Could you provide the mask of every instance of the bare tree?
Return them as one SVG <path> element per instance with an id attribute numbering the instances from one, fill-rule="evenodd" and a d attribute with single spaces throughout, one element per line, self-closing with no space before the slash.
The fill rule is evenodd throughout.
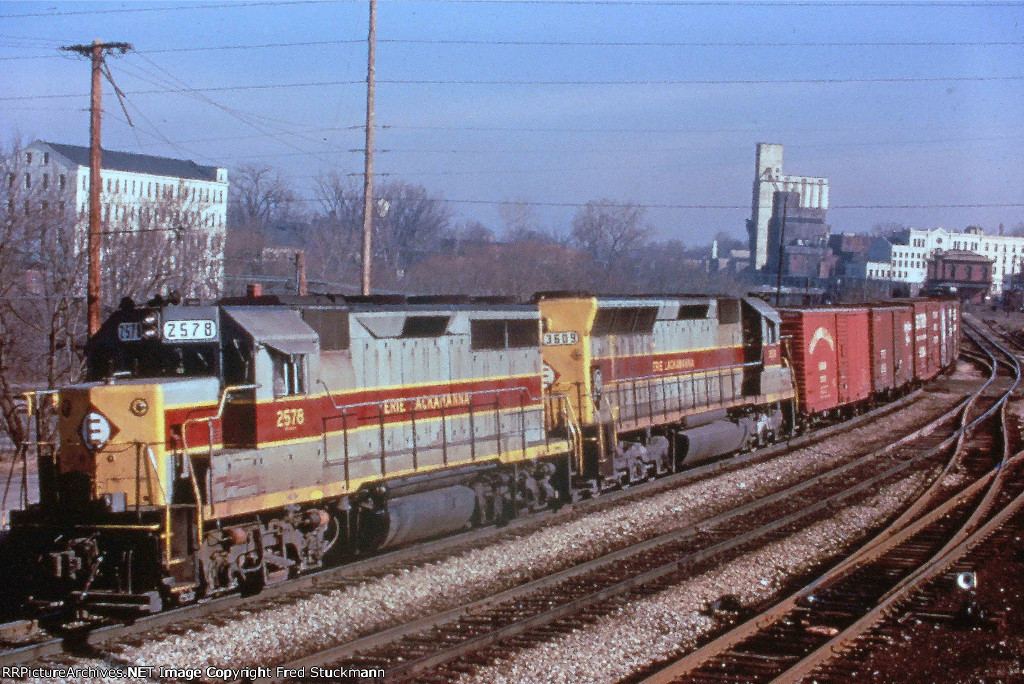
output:
<path id="1" fill-rule="evenodd" d="M 290 184 L 277 172 L 268 167 L 249 164 L 232 172 L 228 206 L 228 224 L 234 229 L 249 230 L 265 233 L 273 227 L 286 223 L 293 218 L 298 211 L 295 193 Z"/>
<path id="2" fill-rule="evenodd" d="M 224 232 L 214 225 L 210 202 L 192 192 L 184 180 L 177 185 L 158 197 L 123 207 L 115 207 L 110 218 L 104 220 L 104 292 L 110 293 L 111 301 L 126 296 L 138 299 L 161 293 L 178 292 L 181 296 L 211 298 L 219 294 L 224 273 Z"/>
<path id="3" fill-rule="evenodd" d="M 396 283 L 414 263 L 436 251 L 443 240 L 450 237 L 452 214 L 451 208 L 439 198 L 430 196 L 426 188 L 401 182 L 391 182 L 381 186 L 375 215 L 373 241 L 375 285 L 386 285 Z"/>
<path id="4" fill-rule="evenodd" d="M 424 292 L 507 296 L 524 301 L 537 291 L 579 289 L 579 281 L 588 272 L 590 260 L 574 249 L 540 241 L 524 240 L 501 244 L 475 245 L 455 254 L 437 254 L 421 261 L 412 268 L 407 279 L 409 289 Z"/>
<path id="5" fill-rule="evenodd" d="M 575 215 L 572 222 L 571 243 L 590 256 L 595 266 L 592 282 L 595 287 L 604 288 L 630 282 L 628 274 L 630 264 L 646 245 L 652 230 L 645 222 L 645 209 L 637 205 L 603 199 L 589 202 Z"/>
<path id="6" fill-rule="evenodd" d="M 83 273 L 87 270 L 83 231 L 77 230 L 72 188 L 34 178 L 25 165 L 21 144 L 16 140 L 4 151 L 2 165 L 2 197 L 0 201 L 0 413 L 3 430 L 16 445 L 22 445 L 28 437 L 28 427 L 19 405 L 22 392 L 34 389 L 53 389 L 78 378 L 82 367 L 80 349 L 86 338 Z M 52 430 L 49 404 L 42 404 L 42 439 L 48 439 Z"/>
<path id="7" fill-rule="evenodd" d="M 908 227 L 896 221 L 884 221 L 873 225 L 871 232 L 872 235 L 882 237 L 891 238 L 900 233 L 908 230 Z"/>
<path id="8" fill-rule="evenodd" d="M 311 221 L 304 241 L 307 255 L 307 266 L 311 277 L 328 282 L 358 282 L 360 271 L 363 189 L 357 186 L 348 176 L 335 172 L 319 175 L 315 180 L 315 195 L 317 202 L 317 210 Z"/>
<path id="9" fill-rule="evenodd" d="M 295 193 L 290 183 L 278 172 L 269 167 L 249 164 L 233 171 L 228 200 L 227 232 L 225 250 L 225 267 L 228 278 L 266 273 L 274 270 L 274 264 L 265 264 L 264 250 L 279 243 L 283 234 L 279 229 L 301 223 L 305 218 L 296 201 Z"/>

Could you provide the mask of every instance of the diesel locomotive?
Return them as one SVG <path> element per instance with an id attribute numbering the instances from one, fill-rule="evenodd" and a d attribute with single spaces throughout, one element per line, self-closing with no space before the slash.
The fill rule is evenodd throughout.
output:
<path id="1" fill-rule="evenodd" d="M 906 364 L 936 372 L 956 358 L 957 304 L 888 306 L 909 311 L 906 346 L 902 318 L 878 330 L 879 348 L 865 343 L 863 361 L 844 346 L 852 333 L 836 330 L 824 312 L 774 309 L 756 298 L 708 296 L 597 297 L 578 293 L 545 293 L 529 306 L 495 298 L 439 297 L 248 296 L 211 303 L 124 300 L 88 344 L 88 378 L 55 394 L 59 446 L 38 456 L 40 503 L 12 513 L 0 549 L 5 607 L 144 613 L 230 591 L 251 591 L 342 559 L 511 518 L 656 477 L 698 461 L 770 442 L 797 427 L 809 413 L 823 414 L 892 394 L 924 375 L 908 373 Z M 867 370 L 887 363 L 877 390 L 828 393 L 850 383 L 841 375 L 852 362 Z M 897 343 L 910 349 L 910 361 L 895 361 Z M 929 355 L 933 311 L 935 324 L 937 359 Z M 925 357 L 917 357 L 918 332 Z"/>

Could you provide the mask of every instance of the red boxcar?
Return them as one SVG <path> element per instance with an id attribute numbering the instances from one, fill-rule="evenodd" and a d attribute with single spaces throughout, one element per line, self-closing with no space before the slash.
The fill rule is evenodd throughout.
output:
<path id="1" fill-rule="evenodd" d="M 947 367 L 953 364 L 959 355 L 959 303 L 955 300 L 943 300 L 939 302 L 940 308 L 940 342 L 942 362 L 943 367 Z"/>
<path id="2" fill-rule="evenodd" d="M 867 399 L 871 393 L 871 361 L 869 337 L 869 312 L 867 308 L 847 308 L 843 309 L 783 309 L 779 312 L 782 319 L 782 335 L 790 337 L 789 346 L 795 374 L 799 402 L 806 413 L 819 413 Z"/>
<path id="3" fill-rule="evenodd" d="M 873 306 L 870 310 L 869 326 L 872 381 L 872 392 L 877 393 L 889 391 L 895 389 L 894 364 L 895 352 L 894 313 L 892 309 Z"/>
<path id="4" fill-rule="evenodd" d="M 905 386 L 913 380 L 913 308 L 905 305 L 874 306 L 870 310 L 870 331 L 872 387 L 874 393 L 890 391 Z"/>
<path id="5" fill-rule="evenodd" d="M 895 383 L 897 387 L 903 387 L 914 381 L 914 308 L 910 305 L 900 305 L 892 308 L 894 317 L 894 331 L 895 335 L 894 344 L 896 348 L 895 357 Z"/>

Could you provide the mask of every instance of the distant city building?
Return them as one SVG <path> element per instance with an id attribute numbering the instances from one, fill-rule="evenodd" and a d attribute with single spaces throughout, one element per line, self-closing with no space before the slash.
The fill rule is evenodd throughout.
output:
<path id="1" fill-rule="evenodd" d="M 750 254 L 749 250 L 734 249 L 724 250 L 720 250 L 717 238 L 712 243 L 711 253 L 708 262 L 704 265 L 706 271 L 715 273 L 719 272 L 736 273 L 746 270 L 749 266 Z"/>
<path id="2" fill-rule="evenodd" d="M 200 165 L 192 161 L 109 150 L 102 151 L 101 219 L 105 230 L 155 230 L 198 229 L 208 254 L 222 264 L 228 195 L 228 172 L 226 168 Z M 88 147 L 37 140 L 21 150 L 8 183 L 16 183 L 29 192 L 39 190 L 60 198 L 60 210 L 74 210 L 82 226 L 86 225 L 89 209 L 90 175 L 90 152 Z M 31 208 L 26 200 L 26 213 Z"/>
<path id="3" fill-rule="evenodd" d="M 825 221 L 825 210 L 813 207 L 801 207 L 799 193 L 794 191 L 778 191 L 773 194 L 774 212 L 768 224 L 768 259 L 762 271 L 777 274 L 781 268 L 782 275 L 801 277 L 830 277 L 837 262 L 829 245 L 830 227 Z"/>
<path id="4" fill-rule="evenodd" d="M 839 261 L 837 272 L 848 278 L 858 278 L 868 280 L 892 280 L 892 261 L 893 245 L 886 238 L 849 233 L 831 236 L 829 243 Z"/>
<path id="5" fill-rule="evenodd" d="M 768 269 L 777 272 L 778 248 L 780 242 L 810 246 L 827 237 L 829 228 L 825 221 L 829 194 L 827 178 L 783 174 L 783 146 L 779 144 L 757 143 L 751 217 L 747 222 L 752 265 L 755 270 Z M 784 231 L 782 219 L 783 212 L 786 216 Z M 776 263 L 772 263 L 772 254 Z"/>
<path id="6" fill-rule="evenodd" d="M 936 250 L 932 257 L 927 260 L 926 288 L 930 291 L 938 293 L 952 293 L 964 301 L 983 302 L 993 283 L 992 273 L 993 265 L 992 260 L 972 252 L 959 249 L 948 250 Z"/>
<path id="7" fill-rule="evenodd" d="M 969 252 L 987 259 L 991 264 L 991 283 L 988 294 L 995 297 L 1000 296 L 1013 277 L 1024 269 L 1024 236 L 987 235 L 980 227 L 970 227 L 961 232 L 950 231 L 940 228 L 930 230 L 910 229 L 894 236 L 892 259 L 892 280 L 910 284 L 914 293 L 928 278 L 928 261 L 937 250 L 949 251 L 954 250 Z"/>

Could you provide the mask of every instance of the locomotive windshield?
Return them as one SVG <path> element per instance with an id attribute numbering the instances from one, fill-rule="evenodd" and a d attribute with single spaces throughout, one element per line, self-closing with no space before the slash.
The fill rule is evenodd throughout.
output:
<path id="1" fill-rule="evenodd" d="M 122 343 L 118 345 L 97 345 L 90 356 L 90 380 L 102 380 L 126 372 L 131 377 L 191 377 L 216 375 L 220 344 L 167 344 L 157 341 Z"/>
<path id="2" fill-rule="evenodd" d="M 89 344 L 89 379 L 96 381 L 124 375 L 137 378 L 218 376 L 220 369 L 220 344 L 216 309 L 201 307 L 191 307 L 187 310 L 176 309 L 139 309 L 117 311 L 103 326 Z"/>

